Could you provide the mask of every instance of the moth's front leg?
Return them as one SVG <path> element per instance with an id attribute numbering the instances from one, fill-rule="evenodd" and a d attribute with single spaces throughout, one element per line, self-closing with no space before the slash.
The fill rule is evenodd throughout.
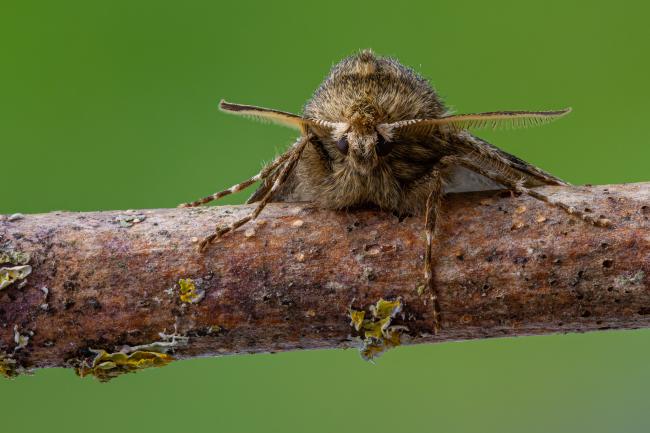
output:
<path id="1" fill-rule="evenodd" d="M 273 175 L 274 179 L 272 185 L 265 193 L 263 197 L 252 212 L 228 225 L 216 227 L 215 232 L 203 239 L 199 244 L 199 249 L 204 252 L 207 246 L 225 234 L 235 230 L 239 227 L 256 218 L 262 211 L 271 199 L 274 193 L 280 189 L 296 165 L 307 143 L 312 139 L 312 134 L 301 137 L 293 147 L 285 153 L 286 157 L 286 161 L 280 166 L 281 168 L 277 175 Z"/>
<path id="2" fill-rule="evenodd" d="M 452 156 L 445 156 L 436 163 L 430 174 L 430 184 L 431 188 L 427 199 L 425 211 L 425 224 L 426 246 L 424 264 L 424 270 L 425 286 L 431 295 L 434 323 L 434 333 L 438 333 L 441 326 L 441 311 L 438 296 L 438 291 L 434 279 L 434 264 L 433 246 L 436 235 L 436 230 L 443 198 L 443 185 L 442 181 L 444 170 L 452 164 L 456 157 Z"/>

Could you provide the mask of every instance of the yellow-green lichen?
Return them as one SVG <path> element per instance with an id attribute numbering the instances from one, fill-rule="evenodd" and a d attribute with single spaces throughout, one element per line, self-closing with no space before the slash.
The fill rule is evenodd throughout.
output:
<path id="1" fill-rule="evenodd" d="M 76 369 L 76 373 L 81 377 L 91 375 L 104 382 L 120 375 L 152 367 L 162 367 L 174 360 L 173 356 L 163 353 L 148 351 L 135 351 L 131 353 L 118 352 L 114 353 L 109 353 L 104 350 L 95 350 L 91 349 L 96 355 L 91 364 L 84 363 Z"/>
<path id="2" fill-rule="evenodd" d="M 31 266 L 27 265 L 21 265 L 23 266 L 5 267 L 0 268 L 0 290 L 4 289 L 13 283 L 26 278 L 30 274 L 32 270 Z"/>
<path id="3" fill-rule="evenodd" d="M 351 309 L 349 313 L 351 320 L 351 321 L 350 325 L 353 326 L 356 331 L 360 331 L 362 326 L 365 315 L 365 311 L 361 311 L 353 310 Z"/>
<path id="4" fill-rule="evenodd" d="M 89 350 L 96 354 L 92 362 L 83 361 L 75 372 L 81 377 L 91 375 L 104 382 L 120 375 L 151 367 L 161 367 L 176 359 L 167 353 L 187 345 L 190 338 L 176 333 L 168 334 L 162 332 L 158 334 L 162 340 L 151 343 L 135 346 L 123 346 L 121 350 L 110 354 L 104 350 Z"/>
<path id="5" fill-rule="evenodd" d="M 207 334 L 209 335 L 216 334 L 220 333 L 223 329 L 218 325 L 212 325 L 207 328 Z"/>
<path id="6" fill-rule="evenodd" d="M 350 309 L 351 326 L 361 334 L 363 344 L 359 352 L 364 360 L 371 360 L 390 348 L 400 345 L 400 333 L 406 329 L 404 326 L 391 326 L 392 320 L 402 311 L 403 305 L 400 297 L 392 301 L 381 298 L 376 304 L 369 307 L 371 317 L 366 318 L 366 312 L 362 310 L 356 310 Z"/>
<path id="7" fill-rule="evenodd" d="M 200 288 L 195 284 L 194 280 L 188 278 L 186 279 L 181 279 L 178 281 L 179 289 L 179 296 L 181 301 L 185 303 L 198 303 L 203 299 L 205 295 L 205 291 Z"/>
<path id="8" fill-rule="evenodd" d="M 6 378 L 12 378 L 18 375 L 18 373 L 16 370 L 16 361 L 5 354 L 0 352 L 0 374 Z"/>

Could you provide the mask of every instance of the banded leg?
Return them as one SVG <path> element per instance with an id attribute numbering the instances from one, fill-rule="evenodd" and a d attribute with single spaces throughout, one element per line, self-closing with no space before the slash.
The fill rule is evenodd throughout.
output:
<path id="1" fill-rule="evenodd" d="M 255 209 L 248 215 L 224 227 L 217 227 L 216 231 L 202 240 L 199 245 L 200 250 L 204 251 L 206 247 L 220 237 L 229 232 L 234 230 L 257 217 L 271 199 L 273 195 L 282 185 L 286 180 L 298 161 L 306 145 L 312 137 L 310 135 L 302 137 L 290 151 L 286 152 L 288 156 L 285 163 L 274 182 L 272 186 L 266 193 Z"/>
<path id="2" fill-rule="evenodd" d="M 279 156 L 272 162 L 268 164 L 256 175 L 248 179 L 225 190 L 217 192 L 213 194 L 192 202 L 182 204 L 178 207 L 195 207 L 243 190 L 260 180 L 266 179 L 273 171 L 287 160 L 293 150 L 290 150 Z"/>
<path id="3" fill-rule="evenodd" d="M 454 158 L 455 163 L 460 164 L 478 173 L 499 183 L 516 192 L 528 195 L 557 208 L 561 209 L 570 215 L 575 216 L 595 226 L 602 227 L 609 227 L 611 223 L 610 219 L 596 217 L 587 213 L 583 212 L 572 206 L 560 201 L 555 200 L 548 196 L 540 192 L 524 186 L 522 181 L 514 179 L 491 170 L 486 170 L 482 167 L 469 159 L 461 157 Z"/>
<path id="4" fill-rule="evenodd" d="M 425 223 L 426 243 L 426 247 L 424 265 L 424 272 L 426 287 L 431 294 L 433 305 L 434 333 L 437 334 L 440 329 L 440 308 L 437 288 L 434 281 L 434 275 L 433 242 L 436 232 L 436 224 L 442 202 L 443 195 L 442 186 L 442 174 L 440 168 L 436 167 L 431 173 L 432 183 L 432 188 L 426 203 Z M 444 163 L 444 157 L 440 162 Z"/>
<path id="5" fill-rule="evenodd" d="M 283 166 L 279 166 L 265 178 L 261 184 L 253 194 L 247 199 L 246 204 L 256 203 L 263 199 L 266 194 L 273 185 L 282 170 Z"/>

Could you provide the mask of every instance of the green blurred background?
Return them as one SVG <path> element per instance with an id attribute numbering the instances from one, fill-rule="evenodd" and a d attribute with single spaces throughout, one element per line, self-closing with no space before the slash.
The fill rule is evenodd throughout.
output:
<path id="1" fill-rule="evenodd" d="M 171 207 L 230 185 L 250 175 L 293 140 L 293 131 L 220 114 L 216 104 L 222 98 L 298 112 L 334 62 L 366 46 L 395 57 L 429 77 L 447 102 L 459 112 L 574 107 L 572 115 L 544 128 L 483 133 L 497 145 L 573 183 L 616 183 L 649 180 L 650 139 L 647 125 L 649 14 L 647 3 L 594 1 L 380 2 L 327 1 L 322 3 L 155 1 L 3 1 L 0 5 L 0 152 L 3 183 L 0 213 Z M 636 331 L 482 341 L 401 348 L 388 352 L 374 365 L 362 361 L 354 350 L 305 352 L 192 360 L 119 378 L 108 384 L 79 379 L 69 370 L 51 369 L 12 381 L 0 381 L 0 430 L 10 432 L 63 431 L 249 432 L 418 431 L 461 432 L 648 432 L 650 332 Z M 246 193 L 224 201 L 242 203 Z"/>

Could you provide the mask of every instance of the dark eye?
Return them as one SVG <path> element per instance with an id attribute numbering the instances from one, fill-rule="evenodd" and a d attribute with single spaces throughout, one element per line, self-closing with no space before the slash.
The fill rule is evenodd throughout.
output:
<path id="1" fill-rule="evenodd" d="M 391 151 L 393 148 L 394 144 L 395 143 L 386 141 L 382 135 L 378 133 L 377 135 L 376 152 L 378 156 L 382 157 L 388 155 Z"/>
<path id="2" fill-rule="evenodd" d="M 343 155 L 347 155 L 349 147 L 349 143 L 347 138 L 344 134 L 336 143 L 337 148 Z"/>

